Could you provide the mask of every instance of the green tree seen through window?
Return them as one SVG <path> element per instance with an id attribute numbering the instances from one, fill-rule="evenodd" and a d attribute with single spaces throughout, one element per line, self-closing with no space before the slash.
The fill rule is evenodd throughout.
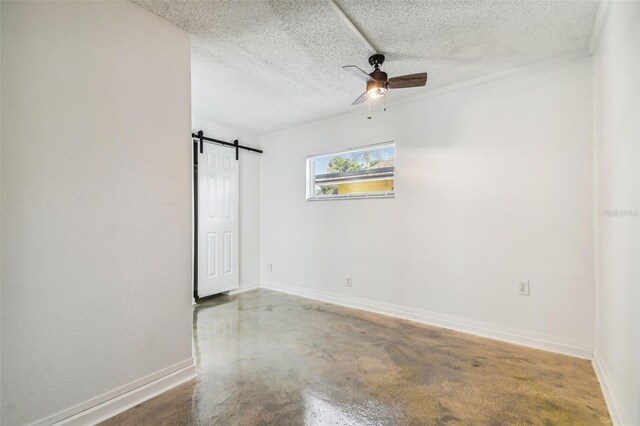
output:
<path id="1" fill-rule="evenodd" d="M 362 165 L 358 162 L 354 160 L 341 157 L 337 156 L 337 157 L 332 158 L 328 164 L 327 169 L 328 173 L 337 173 L 349 171 L 355 171 L 363 169 Z"/>

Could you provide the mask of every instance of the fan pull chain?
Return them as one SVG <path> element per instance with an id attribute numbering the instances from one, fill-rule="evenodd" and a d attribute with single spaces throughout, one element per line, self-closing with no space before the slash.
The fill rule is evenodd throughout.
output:
<path id="1" fill-rule="evenodd" d="M 368 114 L 367 119 L 371 120 L 370 119 L 372 118 L 371 111 L 371 105 L 373 101 L 371 100 L 370 100 L 367 102 L 368 106 Z"/>
<path id="2" fill-rule="evenodd" d="M 385 93 L 384 100 L 384 110 L 386 113 L 387 107 L 387 96 Z"/>

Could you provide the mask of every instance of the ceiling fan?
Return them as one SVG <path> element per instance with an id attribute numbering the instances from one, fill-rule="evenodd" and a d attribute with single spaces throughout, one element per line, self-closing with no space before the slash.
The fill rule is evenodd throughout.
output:
<path id="1" fill-rule="evenodd" d="M 369 57 L 369 64 L 375 68 L 372 72 L 368 74 L 363 70 L 358 67 L 353 65 L 343 66 L 342 68 L 359 78 L 366 81 L 366 91 L 355 100 L 351 105 L 356 105 L 365 102 L 370 99 L 375 99 L 384 96 L 388 89 L 393 89 L 417 87 L 424 86 L 427 80 L 427 73 L 422 73 L 412 74 L 389 78 L 387 74 L 379 69 L 385 60 L 385 56 L 381 54 L 375 54 Z"/>

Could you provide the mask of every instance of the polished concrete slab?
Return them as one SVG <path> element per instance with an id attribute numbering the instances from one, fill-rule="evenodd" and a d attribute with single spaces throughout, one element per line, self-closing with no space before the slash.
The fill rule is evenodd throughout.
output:
<path id="1" fill-rule="evenodd" d="M 263 425 L 331 425 L 554 424 L 611 424 L 597 380 L 588 361 L 528 348 L 261 289 L 234 296 L 221 296 L 200 304 L 194 311 L 194 349 L 197 359 L 198 378 L 112 418 L 104 425 Z"/>

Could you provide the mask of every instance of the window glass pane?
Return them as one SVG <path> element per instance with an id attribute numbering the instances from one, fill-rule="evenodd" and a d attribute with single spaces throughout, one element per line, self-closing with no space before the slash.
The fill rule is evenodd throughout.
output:
<path id="1" fill-rule="evenodd" d="M 392 196 L 394 192 L 395 144 L 384 144 L 338 153 L 309 158 L 309 198 L 349 198 L 371 196 Z"/>

